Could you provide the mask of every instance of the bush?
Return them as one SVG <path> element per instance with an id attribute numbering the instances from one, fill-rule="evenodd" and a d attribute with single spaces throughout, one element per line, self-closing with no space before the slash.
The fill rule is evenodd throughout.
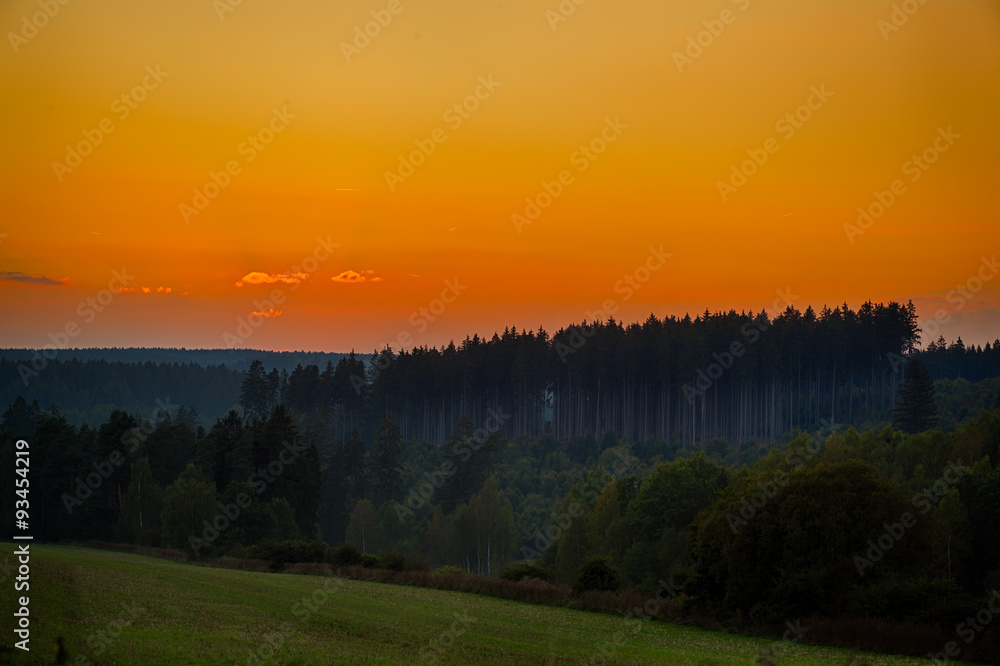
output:
<path id="1" fill-rule="evenodd" d="M 377 556 L 370 554 L 366 553 L 361 555 L 361 566 L 368 569 L 380 569 L 380 560 Z"/>
<path id="2" fill-rule="evenodd" d="M 900 576 L 890 576 L 858 590 L 856 597 L 861 613 L 868 616 L 894 620 L 898 622 L 909 621 L 927 625 L 939 624 L 952 627 L 966 617 L 968 609 L 976 606 L 977 600 L 965 593 L 959 585 L 949 580 L 925 578 L 904 578 Z"/>
<path id="3" fill-rule="evenodd" d="M 611 563 L 608 557 L 592 557 L 586 559 L 578 570 L 577 583 L 572 587 L 575 593 L 590 591 L 616 591 L 622 586 L 621 571 Z"/>
<path id="4" fill-rule="evenodd" d="M 435 573 L 446 575 L 468 575 L 468 572 L 463 568 L 452 565 L 445 565 L 435 570 Z"/>
<path id="5" fill-rule="evenodd" d="M 501 579 L 517 582 L 527 578 L 529 579 L 533 578 L 548 582 L 552 582 L 552 572 L 546 568 L 536 564 L 521 562 L 510 564 L 498 574 Z"/>
<path id="6" fill-rule="evenodd" d="M 384 569 L 394 571 L 404 571 L 409 569 L 409 564 L 404 556 L 398 550 L 392 550 L 387 553 L 385 553 L 379 558 L 380 562 L 379 566 Z"/>
<path id="7" fill-rule="evenodd" d="M 350 544 L 345 543 L 332 549 L 331 554 L 331 561 L 334 565 L 339 567 L 344 566 L 357 566 L 362 564 L 363 558 L 361 554 L 355 547 Z"/>
<path id="8" fill-rule="evenodd" d="M 245 557 L 252 559 L 260 559 L 269 560 L 272 570 L 280 570 L 288 564 L 305 562 L 320 563 L 327 561 L 328 546 L 322 541 L 307 542 L 299 540 L 279 541 L 267 540 L 245 549 Z"/>

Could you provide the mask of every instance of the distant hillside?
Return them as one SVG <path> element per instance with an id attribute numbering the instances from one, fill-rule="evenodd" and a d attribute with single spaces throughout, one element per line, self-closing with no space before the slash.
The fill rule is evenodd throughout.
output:
<path id="1" fill-rule="evenodd" d="M 276 352 L 256 350 L 199 350 L 152 348 L 62 349 L 53 360 L 43 360 L 38 349 L 0 349 L 0 412 L 21 396 L 30 404 L 35 399 L 44 410 L 55 404 L 72 424 L 95 426 L 105 421 L 114 409 L 121 409 L 132 414 L 149 416 L 161 400 L 196 410 L 207 427 L 237 404 L 243 375 L 253 360 L 260 360 L 266 369 L 292 372 L 298 364 L 325 367 L 328 361 L 336 364 L 345 354 L 314 352 Z"/>
<path id="2" fill-rule="evenodd" d="M 219 365 L 245 373 L 253 360 L 261 360 L 268 371 L 274 368 L 291 372 L 298 364 L 324 367 L 329 360 L 335 365 L 346 354 L 302 351 L 279 352 L 249 349 L 196 349 L 174 348 L 87 348 L 59 350 L 56 360 L 104 361 L 130 363 L 165 363 L 194 364 L 202 366 Z M 30 361 L 38 356 L 42 350 L 32 349 L 0 349 L 0 358 L 19 362 Z"/>

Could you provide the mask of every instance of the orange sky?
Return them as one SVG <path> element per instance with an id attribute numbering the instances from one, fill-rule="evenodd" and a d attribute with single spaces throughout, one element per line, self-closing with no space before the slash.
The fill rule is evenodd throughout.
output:
<path id="1" fill-rule="evenodd" d="M 566 18 L 557 14 L 572 1 L 288 0 L 276 4 L 257 0 L 176 0 L 170 3 L 71 0 L 46 17 L 47 0 L 9 0 L 0 7 L 3 159 L 0 164 L 0 346 L 41 347 L 70 325 L 72 346 L 167 346 L 368 351 L 387 342 L 438 345 L 510 326 L 555 330 L 614 300 L 619 320 L 733 308 L 761 310 L 789 287 L 798 306 L 914 299 L 923 321 L 942 311 L 940 334 L 980 344 L 1000 336 L 1000 280 L 982 264 L 997 253 L 1000 157 L 1000 4 L 994 0 L 909 0 L 909 16 L 886 0 L 754 0 L 585 2 Z M 901 195 L 866 230 L 846 228 L 898 179 Z M 651 246 L 672 255 L 638 290 L 618 283 L 646 263 Z M 764 163 L 737 188 L 719 187 L 752 154 Z M 525 197 L 545 201 L 543 181 L 560 194 L 527 225 Z M 419 148 L 432 153 L 402 179 L 399 160 Z M 211 172 L 226 186 L 193 215 Z M 911 162 L 936 142 L 944 150 L 924 171 Z M 130 278 L 126 293 L 100 293 L 122 268 Z M 967 284 L 969 299 L 948 293 Z M 238 326 L 256 310 L 255 327 Z"/>

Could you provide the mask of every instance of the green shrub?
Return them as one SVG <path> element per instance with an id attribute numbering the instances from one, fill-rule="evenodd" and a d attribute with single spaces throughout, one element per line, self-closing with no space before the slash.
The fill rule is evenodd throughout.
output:
<path id="1" fill-rule="evenodd" d="M 273 570 L 280 570 L 288 564 L 305 562 L 316 563 L 326 562 L 328 558 L 328 546 L 322 541 L 307 542 L 299 540 L 278 541 L 272 540 L 266 540 L 245 550 L 245 556 L 252 559 L 260 559 L 267 560 Z"/>
<path id="2" fill-rule="evenodd" d="M 590 557 L 585 560 L 578 570 L 577 582 L 572 589 L 576 593 L 594 590 L 601 591 L 615 591 L 620 589 L 622 583 L 621 572 L 617 567 L 613 566 L 608 557 Z"/>
<path id="3" fill-rule="evenodd" d="M 346 566 L 353 566 L 362 565 L 363 561 L 363 556 L 355 547 L 346 543 L 331 549 L 331 561 L 334 565 L 339 567 Z"/>
<path id="4" fill-rule="evenodd" d="M 404 571 L 410 569 L 410 564 L 402 553 L 396 550 L 392 550 L 380 556 L 380 568 L 395 571 Z"/>
<path id="5" fill-rule="evenodd" d="M 439 568 L 435 571 L 436 573 L 452 575 L 467 575 L 468 573 L 465 569 L 452 565 L 447 565 Z"/>
<path id="6" fill-rule="evenodd" d="M 548 569 L 539 565 L 523 562 L 515 562 L 504 568 L 499 574 L 499 578 L 516 582 L 528 578 L 533 578 L 542 580 L 548 583 L 552 581 L 552 572 Z"/>

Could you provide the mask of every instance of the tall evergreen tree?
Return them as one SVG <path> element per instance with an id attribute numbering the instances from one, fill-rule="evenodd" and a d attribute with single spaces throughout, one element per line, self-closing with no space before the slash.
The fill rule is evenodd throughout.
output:
<path id="1" fill-rule="evenodd" d="M 270 400 L 268 376 L 264 370 L 262 362 L 258 360 L 254 360 L 244 376 L 240 392 L 240 402 L 248 418 L 252 420 L 266 415 Z"/>
<path id="2" fill-rule="evenodd" d="M 904 377 L 899 390 L 899 400 L 893 411 L 893 424 L 895 428 L 907 433 L 916 433 L 931 429 L 937 424 L 939 416 L 934 400 L 934 385 L 929 371 L 922 365 L 918 359 L 912 358 L 907 366 Z"/>
<path id="3" fill-rule="evenodd" d="M 391 413 L 387 413 L 385 417 L 376 430 L 375 439 L 371 454 L 371 467 L 370 478 L 373 497 L 377 505 L 397 498 L 402 485 L 401 473 L 399 465 L 399 459 L 401 455 L 402 436 L 401 431 Z"/>
<path id="4" fill-rule="evenodd" d="M 348 441 L 344 446 L 341 461 L 345 483 L 347 487 L 347 495 L 350 500 L 358 500 L 366 496 L 368 489 L 367 471 L 365 467 L 365 445 L 357 429 L 354 428 Z M 353 506 L 353 502 L 349 502 L 347 506 Z"/>

